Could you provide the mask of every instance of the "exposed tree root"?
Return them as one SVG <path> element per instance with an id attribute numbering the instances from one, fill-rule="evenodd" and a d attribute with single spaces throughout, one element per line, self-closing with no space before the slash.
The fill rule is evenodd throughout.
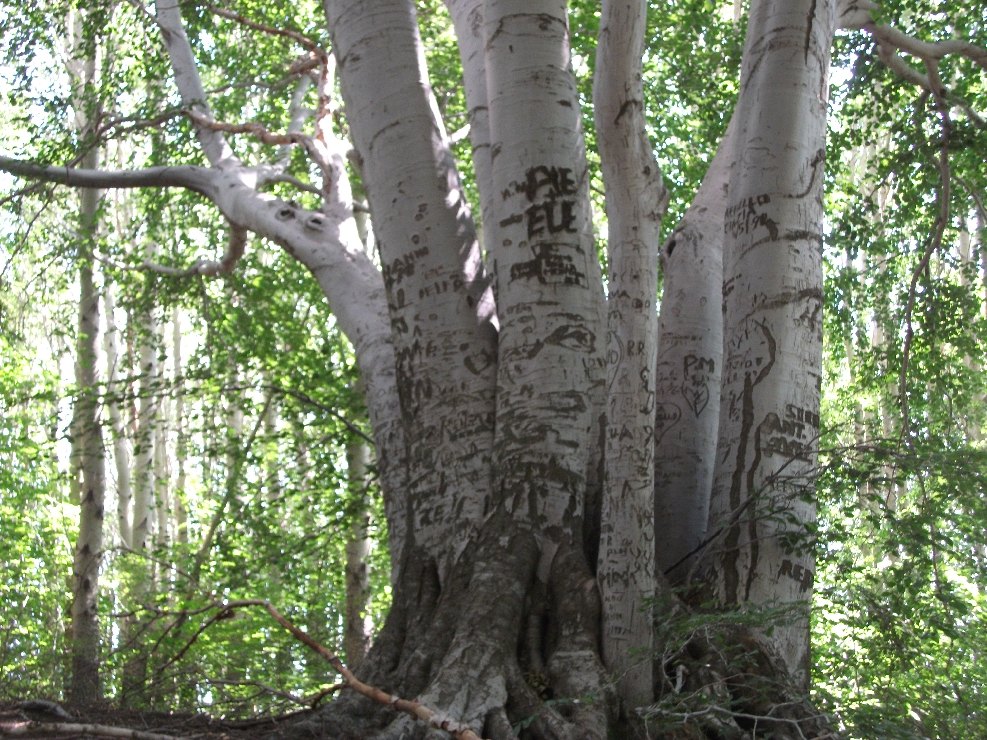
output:
<path id="1" fill-rule="evenodd" d="M 483 537 L 456 565 L 440 588 L 435 571 L 424 558 L 405 557 L 393 608 L 387 624 L 359 670 L 362 680 L 398 695 L 415 697 L 414 705 L 442 709 L 433 713 L 427 723 L 414 721 L 415 714 L 394 718 L 356 697 L 343 695 L 317 715 L 283 736 L 358 737 L 385 740 L 449 737 L 428 728 L 456 729 L 494 740 L 525 737 L 559 740 L 604 740 L 616 714 L 612 688 L 600 661 L 598 645 L 599 596 L 580 548 L 557 545 L 545 583 L 535 573 L 544 553 L 532 532 L 511 535 Z M 490 531 L 511 532 L 510 528 L 491 527 Z"/>
<path id="2" fill-rule="evenodd" d="M 278 737 L 369 738 L 376 740 L 437 740 L 450 737 L 474 739 L 603 740 L 618 731 L 621 737 L 721 739 L 764 737 L 785 739 L 835 737 L 828 722 L 799 695 L 782 659 L 754 626 L 698 616 L 673 596 L 661 608 L 668 621 L 687 620 L 688 634 L 666 635 L 666 651 L 657 664 L 657 703 L 620 714 L 613 683 L 599 659 L 600 598 L 581 548 L 558 545 L 545 583 L 538 580 L 537 566 L 543 553 L 534 535 L 515 532 L 511 537 L 487 537 L 470 549 L 441 585 L 435 568 L 427 558 L 406 557 L 389 621 L 355 677 L 331 652 L 317 645 L 264 602 L 257 602 L 296 636 L 331 662 L 351 690 L 314 716 L 289 727 Z"/>

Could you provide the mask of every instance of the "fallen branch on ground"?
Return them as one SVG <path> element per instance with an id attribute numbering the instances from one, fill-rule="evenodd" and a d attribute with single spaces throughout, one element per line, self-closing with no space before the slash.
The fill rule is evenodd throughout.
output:
<path id="1" fill-rule="evenodd" d="M 174 736 L 134 730 L 127 728 L 87 723 L 61 723 L 30 721 L 22 721 L 9 724 L 0 724 L 0 736 L 15 736 L 42 731 L 49 734 L 77 734 L 85 736 L 120 738 L 129 738 L 133 740 L 180 740 Z"/>

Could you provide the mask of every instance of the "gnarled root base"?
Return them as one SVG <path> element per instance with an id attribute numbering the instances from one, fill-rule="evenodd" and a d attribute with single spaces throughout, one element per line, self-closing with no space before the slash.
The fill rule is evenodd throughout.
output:
<path id="1" fill-rule="evenodd" d="M 615 701 L 600 660 L 598 647 L 599 597 L 580 548 L 561 546 L 555 552 L 546 582 L 535 573 L 545 554 L 531 533 L 484 537 L 462 557 L 441 585 L 433 562 L 412 551 L 406 552 L 393 606 L 385 626 L 357 673 L 366 682 L 404 698 L 413 698 L 449 719 L 453 726 L 462 723 L 484 738 L 499 740 L 521 736 L 565 740 L 604 740 L 614 716 Z M 284 730 L 280 737 L 375 738 L 382 740 L 450 736 L 411 718 L 348 692 L 315 716 Z M 488 527 L 488 531 L 509 532 L 509 528 Z"/>
<path id="2" fill-rule="evenodd" d="M 784 663 L 754 627 L 695 617 L 679 600 L 671 597 L 660 611 L 659 630 L 663 620 L 694 619 L 703 624 L 658 661 L 657 703 L 620 715 L 612 682 L 601 665 L 599 643 L 600 605 L 596 586 L 581 548 L 564 544 L 552 550 L 551 568 L 543 567 L 549 551 L 541 548 L 533 534 L 495 526 L 488 531 L 512 534 L 486 536 L 469 549 L 441 584 L 434 562 L 411 550 L 406 552 L 395 600 L 385 628 L 357 673 L 363 681 L 403 698 L 413 699 L 438 713 L 430 725 L 349 692 L 312 718 L 287 728 L 279 737 L 396 740 L 466 737 L 463 727 L 488 740 L 522 737 L 534 740 L 603 740 L 609 736 L 653 738 L 802 738 L 835 737 L 828 725 L 795 690 Z"/>

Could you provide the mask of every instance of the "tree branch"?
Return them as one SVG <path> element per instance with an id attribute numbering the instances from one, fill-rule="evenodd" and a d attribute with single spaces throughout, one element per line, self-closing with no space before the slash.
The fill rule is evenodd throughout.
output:
<path id="1" fill-rule="evenodd" d="M 247 230 L 230 222 L 227 246 L 223 256 L 219 261 L 202 258 L 198 259 L 186 268 L 180 268 L 163 265 L 145 260 L 140 264 L 139 269 L 172 277 L 181 278 L 199 275 L 209 277 L 231 273 L 235 266 L 243 256 L 248 236 Z"/>
<path id="2" fill-rule="evenodd" d="M 254 122 L 235 124 L 221 122 L 189 107 L 185 113 L 198 128 L 221 132 L 236 134 L 250 134 L 266 144 L 284 146 L 301 145 L 313 160 L 324 171 L 326 167 L 325 147 L 310 136 L 297 131 L 290 131 L 284 134 L 273 133 L 261 124 Z M 317 188 L 315 192 L 322 194 Z M 276 177 L 285 177 L 280 174 Z"/>
<path id="3" fill-rule="evenodd" d="M 870 0 L 841 0 L 839 11 L 840 28 L 865 30 L 877 41 L 879 57 L 890 69 L 905 80 L 921 87 L 936 96 L 941 97 L 962 108 L 969 118 L 981 127 L 987 127 L 987 122 L 967 102 L 957 98 L 943 85 L 938 73 L 939 62 L 948 55 L 958 55 L 966 58 L 987 71 L 987 49 L 959 39 L 948 39 L 936 42 L 924 41 L 885 24 L 874 22 L 874 11 L 879 10 L 879 6 Z M 924 73 L 906 62 L 899 52 L 903 52 L 921 60 L 926 68 Z"/>
<path id="4" fill-rule="evenodd" d="M 328 53 L 315 42 L 300 32 L 292 29 L 278 28 L 252 20 L 241 14 L 208 3 L 205 8 L 215 14 L 233 21 L 239 24 L 272 36 L 286 38 L 294 41 L 307 50 L 318 56 L 328 57 Z"/>
<path id="5" fill-rule="evenodd" d="M 175 82 L 184 105 L 211 119 L 211 115 L 204 89 L 182 19 L 178 0 L 157 0 L 156 5 L 156 20 L 171 63 Z M 196 133 L 201 147 L 210 163 L 216 166 L 239 163 L 232 150 L 220 132 L 203 126 L 196 126 Z"/>
<path id="6" fill-rule="evenodd" d="M 209 169 L 190 165 L 163 166 L 134 170 L 96 170 L 38 164 L 0 155 L 0 170 L 29 179 L 51 182 L 75 187 L 103 189 L 153 187 L 178 187 L 188 189 L 209 197 L 212 189 L 213 179 Z"/>

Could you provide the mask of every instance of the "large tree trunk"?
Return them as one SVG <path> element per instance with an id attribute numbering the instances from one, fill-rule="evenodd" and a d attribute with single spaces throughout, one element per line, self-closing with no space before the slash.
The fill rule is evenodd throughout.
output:
<path id="1" fill-rule="evenodd" d="M 717 441 L 723 350 L 722 300 L 724 216 L 734 155 L 735 123 L 731 123 L 688 211 L 662 247 L 663 291 L 659 321 L 659 351 L 656 368 L 654 517 L 656 536 L 656 569 L 675 585 L 685 584 L 705 540 Z"/>
<path id="2" fill-rule="evenodd" d="M 812 0 L 764 0 L 752 4 L 743 63 L 736 146 L 744 155 L 733 171 L 725 216 L 724 281 L 725 351 L 718 449 L 709 528 L 718 538 L 708 552 L 709 581 L 718 604 L 732 608 L 743 604 L 792 606 L 794 611 L 774 627 L 771 640 L 802 688 L 808 686 L 808 606 L 813 574 L 813 545 L 806 529 L 815 519 L 813 483 L 819 425 L 822 325 L 822 203 L 829 61 L 835 25 L 835 3 Z"/>
<path id="3" fill-rule="evenodd" d="M 388 0 L 358 1 L 326 0 L 325 6 L 355 146 L 360 154 L 381 262 L 396 360 L 396 381 L 407 448 L 408 494 L 406 498 L 408 535 L 405 550 L 433 560 L 443 577 L 490 507 L 489 468 L 493 422 L 491 411 L 495 352 L 491 307 L 485 300 L 486 280 L 474 228 L 427 78 L 415 16 L 410 4 Z M 370 90 L 382 104 L 367 105 Z M 398 567 L 403 568 L 404 554 L 399 554 Z"/>

